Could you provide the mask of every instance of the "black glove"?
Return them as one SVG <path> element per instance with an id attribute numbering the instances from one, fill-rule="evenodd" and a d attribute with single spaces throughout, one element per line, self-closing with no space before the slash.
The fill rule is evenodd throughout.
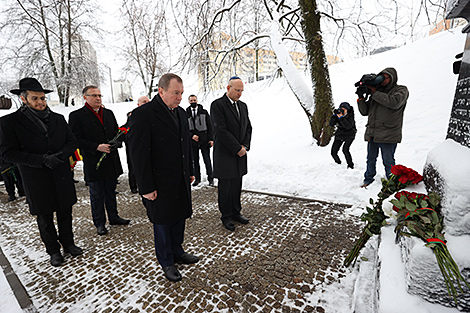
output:
<path id="1" fill-rule="evenodd" d="M 360 89 L 358 88 L 355 93 L 356 93 L 359 99 L 363 99 L 365 98 L 365 94 L 362 90 L 358 90 Z"/>
<path id="2" fill-rule="evenodd" d="M 51 154 L 44 154 L 43 157 L 43 163 L 46 167 L 50 169 L 54 169 L 65 161 L 63 160 L 62 156 L 62 152 L 57 152 L 59 153 Z"/>
<path id="3" fill-rule="evenodd" d="M 110 151 L 112 152 L 122 147 L 122 142 L 118 141 L 109 143 L 110 145 Z"/>

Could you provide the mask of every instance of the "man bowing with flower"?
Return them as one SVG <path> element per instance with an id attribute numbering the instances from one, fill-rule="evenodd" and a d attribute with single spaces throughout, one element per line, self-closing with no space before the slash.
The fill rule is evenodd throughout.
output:
<path id="1" fill-rule="evenodd" d="M 83 89 L 83 96 L 86 101 L 82 108 L 70 113 L 69 120 L 70 127 L 77 138 L 79 142 L 80 151 L 83 157 L 85 180 L 88 184 L 90 192 L 90 196 L 93 221 L 99 235 L 106 235 L 108 231 L 105 226 L 106 222 L 106 212 L 110 225 L 127 225 L 131 221 L 121 218 L 118 214 L 116 196 L 115 192 L 116 188 L 117 179 L 123 172 L 117 149 L 122 145 L 121 141 L 114 140 L 119 131 L 116 119 L 112 111 L 104 108 L 102 105 L 102 97 L 99 87 L 90 85 Z M 103 153 L 107 153 L 106 158 L 101 158 Z"/>

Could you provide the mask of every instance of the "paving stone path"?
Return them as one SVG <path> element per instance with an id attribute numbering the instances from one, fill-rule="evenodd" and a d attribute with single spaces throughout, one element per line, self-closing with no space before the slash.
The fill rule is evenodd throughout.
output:
<path id="1" fill-rule="evenodd" d="M 237 225 L 236 232 L 229 232 L 222 227 L 217 206 L 217 189 L 203 185 L 193 190 L 194 216 L 186 222 L 185 251 L 201 256 L 201 261 L 194 265 L 177 265 L 183 276 L 182 282 L 172 283 L 165 279 L 155 257 L 152 230 L 139 196 L 130 193 L 125 176 L 118 186 L 118 208 L 120 216 L 133 220 L 129 226 L 108 226 L 108 236 L 98 236 L 92 222 L 88 189 L 82 181 L 77 184 L 78 203 L 74 207 L 74 229 L 76 244 L 84 249 L 84 255 L 74 258 L 67 254 L 65 264 L 57 269 L 49 265 L 49 258 L 40 240 L 35 219 L 30 215 L 24 197 L 8 204 L 3 187 L 0 196 L 0 245 L 39 312 L 325 312 L 322 302 L 322 290 L 344 278 L 346 271 L 342 264 L 346 252 L 352 247 L 354 238 L 359 235 L 360 225 L 358 218 L 343 214 L 346 206 L 244 192 L 242 196 L 243 214 L 251 220 L 249 225 Z"/>

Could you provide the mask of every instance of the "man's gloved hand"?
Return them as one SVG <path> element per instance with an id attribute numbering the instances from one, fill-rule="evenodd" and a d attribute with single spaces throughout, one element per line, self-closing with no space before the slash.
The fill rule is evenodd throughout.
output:
<path id="1" fill-rule="evenodd" d="M 43 157 L 43 163 L 47 168 L 51 169 L 55 169 L 56 167 L 64 162 L 62 152 L 57 152 L 59 153 L 51 154 L 44 154 Z"/>
<path id="2" fill-rule="evenodd" d="M 110 151 L 112 152 L 122 147 L 122 142 L 118 141 L 116 142 L 114 142 L 110 143 Z"/>
<path id="3" fill-rule="evenodd" d="M 365 93 L 361 90 L 358 88 L 355 93 L 357 94 L 358 98 L 363 99 L 365 98 Z"/>

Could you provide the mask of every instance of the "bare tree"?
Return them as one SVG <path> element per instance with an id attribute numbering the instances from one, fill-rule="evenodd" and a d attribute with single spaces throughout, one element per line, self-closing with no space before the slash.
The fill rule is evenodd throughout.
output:
<path id="1" fill-rule="evenodd" d="M 283 41 L 289 40 L 298 41 L 303 41 L 303 34 L 299 23 L 301 19 L 299 6 L 290 7 L 283 1 L 273 1 L 263 0 L 262 5 L 263 12 L 252 10 L 253 6 L 245 2 L 247 6 L 242 6 L 242 0 L 234 0 L 229 3 L 223 0 L 218 9 L 213 12 L 212 17 L 205 32 L 197 37 L 187 35 L 186 38 L 196 38 L 189 44 L 190 50 L 187 56 L 201 51 L 212 55 L 211 60 L 213 67 L 211 79 L 223 72 L 227 75 L 227 64 L 232 67 L 228 74 L 237 73 L 237 55 L 245 48 L 258 42 L 268 40 L 277 58 L 278 65 L 295 95 L 306 113 L 312 126 L 312 132 L 319 130 L 320 134 L 331 134 L 331 130 L 327 132 L 323 131 L 323 127 L 313 127 L 314 120 L 313 115 L 315 104 L 311 88 L 305 84 L 290 56 L 287 48 Z M 325 135 L 318 135 L 314 132 L 314 136 L 319 144 L 326 145 L 330 139 Z M 215 40 L 214 34 L 220 34 L 222 29 L 229 34 L 217 36 L 219 40 Z M 208 47 L 201 42 L 212 42 L 212 46 Z M 258 19 L 262 19 L 262 22 L 252 23 Z M 331 96 L 327 101 L 331 107 Z M 258 28 L 260 24 L 264 25 L 263 29 Z"/>
<path id="2" fill-rule="evenodd" d="M 400 35 L 417 25 L 419 15 L 425 15 L 431 20 L 431 7 L 442 10 L 444 0 L 416 0 L 406 1 L 392 0 L 383 5 L 377 1 L 351 0 L 334 1 L 330 0 L 320 0 L 317 6 L 316 0 L 272 0 L 254 1 L 263 10 L 253 10 L 253 0 L 229 0 L 217 1 L 205 0 L 198 6 L 201 1 L 187 0 L 171 0 L 176 12 L 183 12 L 184 25 L 178 24 L 180 31 L 184 34 L 187 50 L 184 55 L 187 65 L 196 59 L 199 63 L 203 59 L 211 75 L 204 74 L 206 86 L 211 79 L 231 73 L 236 73 L 238 57 L 245 47 L 253 47 L 258 43 L 268 41 L 277 58 L 278 66 L 306 114 L 309 121 L 314 139 L 321 146 L 327 145 L 332 135 L 332 129 L 327 125 L 333 104 L 328 69 L 325 54 L 324 38 L 325 34 L 329 37 L 327 47 L 332 51 L 342 50 L 345 46 L 354 47 L 359 55 L 367 54 L 391 34 Z M 307 52 L 312 85 L 307 87 L 287 51 L 294 43 L 303 43 Z M 195 25 L 191 26 L 191 22 L 196 13 L 204 17 L 205 23 L 202 31 Z M 194 55 L 202 55 L 206 58 L 194 58 Z M 196 6 L 199 10 L 191 11 Z M 263 24 L 264 28 L 256 27 Z M 222 32 L 228 35 L 221 36 Z"/>
<path id="3" fill-rule="evenodd" d="M 10 0 L 1 12 L 3 21 L 0 25 L 1 34 L 9 43 L 1 48 L 2 56 L 0 60 L 1 64 L 16 72 L 16 77 L 35 76 L 46 84 L 54 85 L 59 95 L 59 100 L 67 106 L 71 92 L 76 92 L 83 88 L 84 82 L 98 84 L 99 77 L 96 58 L 89 58 L 90 54 L 81 53 L 79 48 L 91 45 L 82 36 L 92 33 L 99 33 L 99 29 L 91 18 L 97 9 L 93 2 L 88 0 Z"/>
<path id="4" fill-rule="evenodd" d="M 123 0 L 121 13 L 125 23 L 124 29 L 127 36 L 127 41 L 124 45 L 123 54 L 127 62 L 127 65 L 124 70 L 129 74 L 137 75 L 142 81 L 150 98 L 156 79 L 167 70 L 168 66 L 163 61 L 168 54 L 168 48 L 170 44 L 167 37 L 168 30 L 166 25 L 165 12 L 162 2 L 154 1 Z"/>

